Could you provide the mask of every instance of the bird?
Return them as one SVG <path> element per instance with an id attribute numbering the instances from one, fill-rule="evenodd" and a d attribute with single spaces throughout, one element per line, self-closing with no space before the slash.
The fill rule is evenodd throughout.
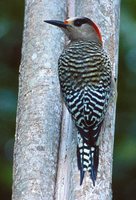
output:
<path id="1" fill-rule="evenodd" d="M 77 162 L 78 168 L 80 172 L 80 185 L 82 185 L 83 181 L 86 171 L 88 171 L 94 187 L 97 176 L 99 161 L 99 156 L 100 134 L 101 130 L 109 104 L 110 100 L 112 96 L 113 85 L 112 78 L 112 68 L 110 60 L 106 52 L 103 47 L 102 35 L 98 26 L 95 22 L 90 19 L 86 17 L 72 17 L 74 18 L 69 18 L 63 21 L 53 20 L 45 20 L 46 23 L 56 26 L 62 30 L 69 39 L 68 43 L 61 54 L 58 61 L 58 73 L 60 85 L 61 90 L 63 99 L 68 110 L 72 117 L 74 123 L 77 130 Z"/>

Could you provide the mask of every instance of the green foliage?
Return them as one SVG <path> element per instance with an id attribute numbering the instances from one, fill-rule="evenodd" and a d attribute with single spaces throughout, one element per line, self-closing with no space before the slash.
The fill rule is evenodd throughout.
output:
<path id="1" fill-rule="evenodd" d="M 0 150 L 1 154 L 0 161 L 0 199 L 5 199 L 3 200 L 11 199 L 11 195 L 12 173 L 12 165 L 13 145 L 15 129 L 15 120 L 16 112 L 17 98 L 18 76 L 18 68 L 20 60 L 21 50 L 21 44 L 23 24 L 23 8 L 24 0 L 17 1 L 19 0 L 12 0 L 12 2 L 9 0 L 4 1 L 0 1 L 0 48 L 1 46 L 0 53 L 0 134 Z"/>
<path id="2" fill-rule="evenodd" d="M 136 151 L 136 124 L 135 122 L 136 116 L 136 73 L 136 16 L 135 7 L 136 9 L 136 0 L 122 0 L 121 9 L 120 37 L 119 67 L 118 88 L 118 94 L 117 115 L 116 126 L 115 145 L 114 152 L 113 183 L 113 189 L 114 199 L 125 200 L 131 200 L 135 199 L 136 195 L 136 155 L 135 157 Z"/>

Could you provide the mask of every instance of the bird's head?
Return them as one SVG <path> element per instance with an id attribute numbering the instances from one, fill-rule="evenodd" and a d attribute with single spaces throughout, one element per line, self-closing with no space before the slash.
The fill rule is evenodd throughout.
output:
<path id="1" fill-rule="evenodd" d="M 84 40 L 96 41 L 97 42 L 102 43 L 102 37 L 100 31 L 98 27 L 93 21 L 88 18 L 84 17 L 73 17 L 75 18 L 70 18 L 64 21 L 65 22 L 53 20 L 45 20 L 44 22 L 54 25 L 60 28 L 61 28 L 71 41 Z"/>

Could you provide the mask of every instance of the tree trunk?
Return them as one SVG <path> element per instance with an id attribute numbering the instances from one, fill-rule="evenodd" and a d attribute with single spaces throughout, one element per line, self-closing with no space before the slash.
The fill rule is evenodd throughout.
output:
<path id="1" fill-rule="evenodd" d="M 14 153 L 13 180 L 13 193 L 12 200 L 29 200 L 54 199 L 58 153 L 60 133 L 61 114 L 62 110 L 59 83 L 57 73 L 57 61 L 64 45 L 64 40 L 63 33 L 56 29 L 51 29 L 47 27 L 44 21 L 45 19 L 56 18 L 65 19 L 64 12 L 65 2 L 61 0 L 54 0 L 50 1 L 46 0 L 43 1 L 39 0 L 26 0 L 25 11 L 24 33 L 23 38 L 22 57 L 19 76 L 19 92 L 18 99 L 17 120 Z"/>
<path id="2" fill-rule="evenodd" d="M 111 187 L 112 179 L 112 163 L 113 147 L 114 139 L 115 119 L 116 103 L 115 101 L 110 104 L 101 133 L 100 158 L 99 166 L 98 171 L 98 175 L 95 188 L 93 186 L 88 174 L 87 174 L 82 186 L 79 185 L 79 172 L 77 169 L 76 152 L 76 148 L 77 140 L 75 135 L 76 129 L 72 137 L 72 128 L 70 128 L 71 124 L 71 118 L 68 122 L 67 112 L 63 112 L 63 122 L 62 127 L 59 157 L 57 182 L 56 187 L 56 200 L 91 200 L 112 200 L 112 191 Z M 117 78 L 118 50 L 119 30 L 119 16 L 120 2 L 117 0 L 113 2 L 112 0 L 105 0 L 101 1 L 91 0 L 86 0 L 82 1 L 78 0 L 75 3 L 75 14 L 71 13 L 76 16 L 86 16 L 94 20 L 98 24 L 101 29 L 102 34 L 103 38 L 104 48 L 108 53 L 110 57 L 112 63 L 113 69 L 113 77 Z M 71 2 L 71 12 L 73 7 Z"/>
<path id="3" fill-rule="evenodd" d="M 87 173 L 82 186 L 79 185 L 79 171 L 77 170 L 76 151 L 76 146 L 77 142 L 76 135 L 76 131 L 72 124 L 71 118 L 65 106 L 62 107 L 57 71 L 57 61 L 64 45 L 64 35 L 60 30 L 55 27 L 51 27 L 43 22 L 45 19 L 55 19 L 62 20 L 69 16 L 85 16 L 90 18 L 98 24 L 101 30 L 103 38 L 104 46 L 110 56 L 113 68 L 113 73 L 116 78 L 117 76 L 118 46 L 119 24 L 119 12 L 120 4 L 119 0 L 86 0 L 82 1 L 78 0 L 54 0 L 50 1 L 44 0 L 26 0 L 24 30 L 21 65 L 20 64 L 19 90 L 16 131 L 14 153 L 13 180 L 13 191 L 12 200 L 84 200 L 112 200 L 112 194 L 111 186 L 112 176 L 112 158 L 114 137 L 115 117 L 115 113 L 116 107 L 115 102 L 111 103 L 101 132 L 100 161 L 98 171 L 98 175 L 95 188 Z"/>

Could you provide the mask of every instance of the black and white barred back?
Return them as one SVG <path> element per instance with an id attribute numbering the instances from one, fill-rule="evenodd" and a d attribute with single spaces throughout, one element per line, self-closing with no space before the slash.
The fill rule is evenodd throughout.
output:
<path id="1" fill-rule="evenodd" d="M 94 186 L 96 180 L 99 158 L 99 147 L 97 143 L 98 138 L 108 105 L 109 99 L 111 95 L 111 65 L 109 60 L 107 56 L 103 50 L 101 44 L 93 42 L 86 41 L 76 41 L 70 43 L 66 48 L 61 55 L 59 59 L 59 77 L 61 88 L 65 103 L 68 109 L 77 128 L 78 132 L 77 158 L 78 162 L 78 167 L 80 171 L 80 184 L 82 184 L 85 172 L 85 171 L 89 171 Z"/>

